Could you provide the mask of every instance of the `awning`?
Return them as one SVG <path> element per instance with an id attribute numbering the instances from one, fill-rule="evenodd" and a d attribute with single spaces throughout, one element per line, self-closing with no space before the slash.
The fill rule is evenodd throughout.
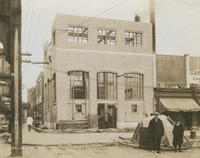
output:
<path id="1" fill-rule="evenodd" d="M 178 112 L 189 112 L 200 111 L 200 107 L 193 99 L 185 98 L 159 98 L 160 102 L 159 107 L 158 107 L 161 112 L 167 111 Z"/>

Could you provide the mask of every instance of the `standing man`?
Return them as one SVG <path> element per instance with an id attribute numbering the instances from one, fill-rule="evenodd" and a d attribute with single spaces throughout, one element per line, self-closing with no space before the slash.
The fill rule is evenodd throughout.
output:
<path id="1" fill-rule="evenodd" d="M 32 126 L 33 122 L 33 118 L 29 115 L 26 120 L 27 125 L 28 127 L 28 131 L 31 131 Z"/>
<path id="2" fill-rule="evenodd" d="M 158 118 L 159 114 L 160 113 L 156 112 L 153 114 L 155 115 L 153 119 L 150 121 L 148 129 L 150 133 L 150 135 L 152 139 L 152 150 L 155 151 L 157 150 L 157 153 L 160 153 L 160 149 L 161 139 L 164 134 L 164 129 L 162 120 Z"/>

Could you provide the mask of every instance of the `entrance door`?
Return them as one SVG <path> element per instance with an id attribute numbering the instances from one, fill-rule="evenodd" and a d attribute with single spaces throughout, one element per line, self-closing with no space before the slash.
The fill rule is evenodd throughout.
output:
<path id="1" fill-rule="evenodd" d="M 107 128 L 116 128 L 117 116 L 117 111 L 115 105 L 111 104 L 107 105 L 109 104 L 98 104 L 98 126 L 100 129 Z"/>
<path id="2" fill-rule="evenodd" d="M 98 104 L 98 126 L 101 130 L 102 129 L 106 127 L 105 118 L 105 108 L 104 104 Z"/>
<path id="3" fill-rule="evenodd" d="M 108 125 L 107 123 L 108 128 L 116 128 L 117 116 L 117 111 L 115 107 L 115 105 L 108 105 L 107 115 L 108 119 Z"/>

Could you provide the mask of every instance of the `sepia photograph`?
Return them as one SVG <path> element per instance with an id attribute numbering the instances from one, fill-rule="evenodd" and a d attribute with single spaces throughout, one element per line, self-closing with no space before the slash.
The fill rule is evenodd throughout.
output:
<path id="1" fill-rule="evenodd" d="M 200 0 L 0 0 L 0 158 L 14 157 L 19 158 L 161 158 L 198 158 L 200 154 L 200 39 Z"/>

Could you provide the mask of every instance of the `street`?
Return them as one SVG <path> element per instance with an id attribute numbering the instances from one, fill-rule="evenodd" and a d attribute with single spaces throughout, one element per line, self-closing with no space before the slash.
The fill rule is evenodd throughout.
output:
<path id="1" fill-rule="evenodd" d="M 200 155 L 200 150 L 197 148 L 193 148 L 189 150 L 186 150 L 181 153 L 175 153 L 172 151 L 163 151 L 159 154 L 146 150 L 135 148 L 128 146 L 121 145 L 117 143 L 112 143 L 120 136 L 127 138 L 131 138 L 132 133 L 98 133 L 64 134 L 55 134 L 39 133 L 33 130 L 30 132 L 28 132 L 27 126 L 23 125 L 23 145 L 23 158 L 81 158 L 105 158 L 103 157 L 110 158 L 120 158 L 124 157 L 129 158 L 135 157 L 140 158 L 157 158 L 162 156 L 162 158 L 185 158 L 187 157 L 192 158 L 196 158 Z M 10 149 L 10 144 L 6 144 L 2 142 L 0 145 L 0 158 L 4 158 L 9 156 L 11 148 Z"/>
<path id="2" fill-rule="evenodd" d="M 199 149 L 193 149 L 185 151 L 181 153 L 175 153 L 172 151 L 164 151 L 159 154 L 155 153 L 153 153 L 150 151 L 139 149 L 135 149 L 131 147 L 123 146 L 116 146 L 94 145 L 71 145 L 63 146 L 59 145 L 61 146 L 23 146 L 23 158 L 76 158 L 106 158 L 124 158 L 122 157 L 131 158 L 135 157 L 140 158 L 156 158 L 160 157 L 165 158 L 187 158 L 187 157 L 191 158 L 195 158 L 199 157 L 200 151 Z M 10 147 L 7 143 L 7 145 L 3 144 L 4 148 L 3 149 L 1 145 L 1 154 L 0 158 L 4 158 L 9 155 Z"/>

